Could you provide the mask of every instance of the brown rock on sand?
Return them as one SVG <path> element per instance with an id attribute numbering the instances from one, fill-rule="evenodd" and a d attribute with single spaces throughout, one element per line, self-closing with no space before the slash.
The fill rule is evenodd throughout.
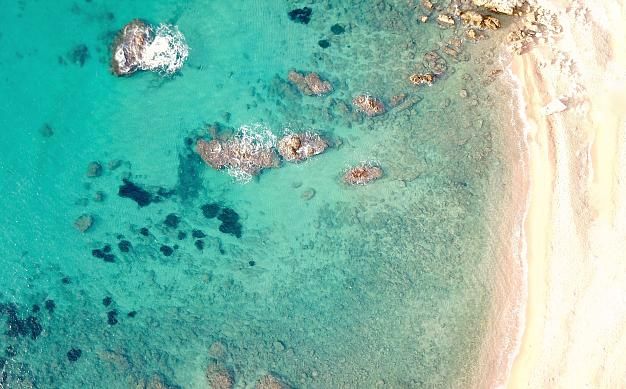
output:
<path id="1" fill-rule="evenodd" d="M 348 184 L 353 185 L 364 185 L 369 183 L 382 177 L 383 173 L 382 168 L 373 165 L 365 164 L 361 164 L 361 165 L 353 167 L 347 170 L 343 177 L 343 181 Z"/>
<path id="2" fill-rule="evenodd" d="M 378 99 L 374 97 L 367 95 L 360 95 L 355 97 L 352 101 L 353 106 L 366 115 L 370 117 L 377 116 L 385 113 L 386 111 L 384 104 Z"/>
<path id="3" fill-rule="evenodd" d="M 433 84 L 435 77 L 434 73 L 430 73 L 418 74 L 417 73 L 412 75 L 409 78 L 410 82 L 414 84 L 415 85 L 420 85 L 424 84 L 429 86 Z"/>

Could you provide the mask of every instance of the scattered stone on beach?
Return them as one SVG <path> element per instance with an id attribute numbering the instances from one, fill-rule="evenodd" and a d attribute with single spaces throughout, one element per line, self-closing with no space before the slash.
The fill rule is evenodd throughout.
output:
<path id="1" fill-rule="evenodd" d="M 54 135 L 54 131 L 52 127 L 47 123 L 45 123 L 40 129 L 39 131 L 42 136 L 46 138 L 48 138 Z"/>
<path id="2" fill-rule="evenodd" d="M 316 95 L 317 96 L 321 96 L 332 92 L 333 88 L 329 81 L 321 79 L 317 73 L 311 72 L 305 75 L 304 73 L 300 73 L 294 70 L 289 70 L 288 77 L 289 81 L 293 83 L 299 91 L 305 95 L 310 96 Z"/>
<path id="3" fill-rule="evenodd" d="M 289 134 L 280 139 L 277 146 L 279 154 L 287 161 L 294 162 L 299 162 L 316 155 L 323 153 L 328 146 L 327 142 L 317 134 L 308 132 L 300 133 Z"/>
<path id="4" fill-rule="evenodd" d="M 465 34 L 466 38 L 470 40 L 475 42 L 485 38 L 485 35 L 473 28 L 470 28 L 465 31 Z"/>
<path id="5" fill-rule="evenodd" d="M 452 27 L 455 25 L 455 21 L 453 17 L 450 15 L 441 13 L 437 17 L 438 24 L 445 27 Z"/>
<path id="6" fill-rule="evenodd" d="M 461 13 L 460 17 L 464 24 L 477 28 L 495 30 L 501 27 L 501 23 L 496 17 L 488 15 L 484 15 L 474 11 L 469 10 Z"/>
<path id="7" fill-rule="evenodd" d="M 524 0 L 473 0 L 474 5 L 488 9 L 494 12 L 501 13 L 509 15 L 513 15 L 515 9 L 520 7 L 524 4 Z"/>
<path id="8" fill-rule="evenodd" d="M 433 10 L 433 3 L 429 0 L 421 0 L 421 4 L 425 9 L 429 11 Z"/>
<path id="9" fill-rule="evenodd" d="M 375 97 L 368 95 L 358 95 L 351 101 L 354 107 L 361 112 L 363 112 L 366 116 L 371 117 L 377 116 L 385 113 L 386 111 L 385 107 L 381 100 Z"/>
<path id="10" fill-rule="evenodd" d="M 76 219 L 74 223 L 75 228 L 79 231 L 83 233 L 87 231 L 93 226 L 94 220 L 93 216 L 88 214 L 83 214 Z"/>
<path id="11" fill-rule="evenodd" d="M 244 181 L 259 174 L 263 169 L 277 167 L 279 163 L 278 158 L 274 150 L 272 145 L 257 141 L 254 137 L 244 135 L 239 137 L 233 137 L 227 140 L 212 140 L 208 142 L 201 139 L 196 142 L 196 151 L 200 156 L 208 165 L 217 170 L 225 168 L 228 169 L 230 174 L 236 178 Z"/>
<path id="12" fill-rule="evenodd" d="M 124 26 L 117 35 L 113 43 L 111 64 L 112 72 L 118 76 L 127 76 L 139 70 L 146 70 L 159 71 L 168 74 L 173 74 L 181 68 L 188 56 L 188 49 L 183 34 L 174 26 L 162 24 L 155 28 L 136 18 Z"/>
<path id="13" fill-rule="evenodd" d="M 255 389 L 290 389 L 291 385 L 288 384 L 283 380 L 271 374 L 267 374 L 259 379 L 255 384 Z"/>
<path id="14" fill-rule="evenodd" d="M 423 58 L 424 60 L 424 66 L 437 76 L 442 74 L 447 71 L 447 63 L 441 55 L 435 51 L 430 51 L 425 53 Z"/>
<path id="15" fill-rule="evenodd" d="M 80 358 L 82 354 L 82 350 L 77 348 L 71 348 L 67 353 L 67 358 L 69 362 L 75 362 Z"/>
<path id="16" fill-rule="evenodd" d="M 207 368 L 206 372 L 206 376 L 210 389 L 230 389 L 234 387 L 234 376 L 233 372 L 221 363 L 215 360 L 210 362 Z"/>
<path id="17" fill-rule="evenodd" d="M 362 164 L 351 168 L 347 170 L 343 176 L 343 181 L 348 184 L 353 185 L 364 185 L 369 183 L 382 177 L 383 173 L 383 169 L 378 166 L 370 164 Z"/>
<path id="18" fill-rule="evenodd" d="M 410 82 L 415 85 L 426 85 L 431 86 L 433 83 L 435 79 L 435 75 L 432 73 L 415 73 L 410 76 L 409 79 Z"/>
<path id="19" fill-rule="evenodd" d="M 308 7 L 302 7 L 304 8 L 300 8 L 294 9 L 288 12 L 288 16 L 291 21 L 302 24 L 308 24 L 310 21 L 312 13 L 312 9 Z"/>
<path id="20" fill-rule="evenodd" d="M 93 161 L 88 164 L 86 175 L 91 178 L 99 177 L 102 175 L 103 171 L 103 167 L 101 163 L 97 161 Z"/>

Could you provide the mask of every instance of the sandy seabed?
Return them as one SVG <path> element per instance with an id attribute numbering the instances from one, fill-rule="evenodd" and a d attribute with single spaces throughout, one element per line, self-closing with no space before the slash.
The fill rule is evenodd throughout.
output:
<path id="1" fill-rule="evenodd" d="M 524 127 L 525 176 L 520 187 L 528 196 L 519 196 L 527 207 L 520 227 L 522 244 L 521 259 L 525 269 L 522 290 L 525 295 L 517 324 L 509 337 L 518 336 L 518 341 L 511 351 L 505 373 L 498 380 L 497 385 L 513 388 L 626 388 L 626 232 L 626 80 L 626 4 L 616 0 L 589 3 L 556 0 L 542 3 L 543 7 L 557 16 L 563 31 L 552 38 L 545 39 L 526 53 L 514 57 L 509 69 L 521 88 L 519 111 Z"/>

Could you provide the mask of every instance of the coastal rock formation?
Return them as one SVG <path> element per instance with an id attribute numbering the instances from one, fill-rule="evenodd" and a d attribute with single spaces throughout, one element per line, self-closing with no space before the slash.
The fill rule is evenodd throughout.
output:
<path id="1" fill-rule="evenodd" d="M 368 116 L 371 117 L 377 116 L 385 113 L 386 111 L 384 104 L 378 99 L 374 97 L 367 95 L 360 95 L 355 97 L 352 101 L 354 107 Z"/>
<path id="2" fill-rule="evenodd" d="M 299 134 L 288 134 L 278 141 L 278 152 L 286 161 L 295 162 L 299 162 L 315 155 L 321 154 L 328 147 L 328 143 L 317 134 L 307 132 Z"/>
<path id="3" fill-rule="evenodd" d="M 523 0 L 473 0 L 474 5 L 486 8 L 495 12 L 501 13 L 509 15 L 513 15 L 515 9 L 522 6 L 524 2 Z"/>
<path id="4" fill-rule="evenodd" d="M 188 56 L 188 49 L 183 34 L 174 26 L 162 24 L 155 28 L 138 19 L 135 19 L 123 27 L 117 35 L 113 44 L 111 65 L 113 73 L 118 76 L 127 76 L 138 70 L 145 70 L 158 71 L 167 74 L 173 74 L 181 68 Z"/>
<path id="5" fill-rule="evenodd" d="M 245 137 L 234 137 L 228 140 L 212 140 L 208 142 L 201 139 L 196 142 L 196 151 L 204 161 L 210 166 L 218 170 L 226 168 L 235 178 L 248 179 L 260 173 L 263 169 L 268 168 L 277 167 L 279 162 L 276 154 L 271 146 L 256 142 L 252 139 Z"/>
<path id="6" fill-rule="evenodd" d="M 484 15 L 479 13 L 475 11 L 467 11 L 462 13 L 461 13 L 460 17 L 464 24 L 474 27 L 485 29 L 495 30 L 501 27 L 500 21 L 496 18 L 492 16 L 488 15 Z"/>
<path id="7" fill-rule="evenodd" d="M 255 389 L 290 389 L 291 386 L 279 378 L 271 374 L 267 374 L 259 379 L 255 384 Z"/>
<path id="8" fill-rule="evenodd" d="M 351 168 L 347 170 L 343 176 L 343 181 L 348 184 L 353 185 L 364 185 L 381 178 L 383 174 L 383 169 L 377 166 L 370 164 L 362 164 Z"/>
<path id="9" fill-rule="evenodd" d="M 442 26 L 447 27 L 451 27 L 455 25 L 455 21 L 453 17 L 447 14 L 439 14 L 437 18 L 438 23 Z"/>
<path id="10" fill-rule="evenodd" d="M 320 96 L 330 93 L 333 89 L 330 82 L 321 79 L 317 73 L 311 72 L 305 75 L 294 70 L 291 70 L 288 74 L 288 78 L 297 88 L 302 94 L 309 96 L 315 95 Z"/>
<path id="11" fill-rule="evenodd" d="M 433 84 L 435 77 L 433 73 L 430 73 L 418 74 L 417 73 L 412 75 L 409 78 L 410 82 L 414 84 L 415 85 L 420 85 L 424 84 L 429 85 L 429 86 Z"/>

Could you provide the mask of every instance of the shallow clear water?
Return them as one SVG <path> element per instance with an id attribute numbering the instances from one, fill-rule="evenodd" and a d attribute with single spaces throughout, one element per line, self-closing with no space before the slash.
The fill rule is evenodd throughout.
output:
<path id="1" fill-rule="evenodd" d="M 486 110 L 495 100 L 480 74 L 483 69 L 470 53 L 464 62 L 447 57 L 449 73 L 431 88 L 413 87 L 406 78 L 418 68 L 424 54 L 452 36 L 452 31 L 416 22 L 418 13 L 403 1 L 315 1 L 309 25 L 290 22 L 286 12 L 302 4 L 289 1 L 137 1 L 122 5 L 112 1 L 58 1 L 53 5 L 24 0 L 4 4 L 0 19 L 0 97 L 0 237 L 1 369 L 5 387 L 142 387 L 155 377 L 173 387 L 207 387 L 206 368 L 212 360 L 232 370 L 237 387 L 252 387 L 257 379 L 270 371 L 296 387 L 462 387 L 473 373 L 489 304 L 491 258 L 486 213 L 494 208 L 493 190 L 502 174 L 494 132 L 499 130 Z M 317 130 L 333 141 L 335 147 L 306 163 L 269 170 L 248 184 L 235 183 L 227 174 L 205 167 L 186 145 L 184 139 L 208 135 L 212 122 L 223 128 L 260 125 L 279 135 L 285 130 Z M 109 72 L 109 46 L 117 29 L 137 16 L 151 22 L 174 22 L 187 37 L 191 55 L 181 73 L 168 79 L 149 72 L 118 79 Z M 347 108 L 353 96 L 366 91 L 387 101 L 404 92 L 417 103 L 406 109 L 397 108 L 378 118 L 365 118 Z M 318 72 L 335 84 L 330 97 L 303 97 L 285 81 L 289 69 Z M 366 187 L 348 188 L 339 181 L 344 167 L 365 160 L 376 160 L 385 170 L 385 178 Z M 145 207 L 116 195 L 124 177 L 155 192 L 159 187 L 173 194 Z M 240 217 L 242 237 L 221 233 L 219 220 L 204 217 L 200 207 L 209 202 L 233 209 Z M 42 325 L 39 336 L 11 332 L 10 308 L 20 321 Z M 94 227 L 81 235 L 72 224 L 82 214 L 95 215 Z M 105 168 L 102 177 L 86 177 L 89 162 L 100 161 Z M 91 253 L 109 244 L 115 262 L 106 262 Z M 89 48 L 83 64 L 70 53 L 81 43 Z M 170 212 L 181 217 L 176 229 L 163 224 Z M 204 248 L 199 250 L 192 235 L 194 229 L 203 231 Z M 161 245 L 178 246 L 170 257 L 162 254 Z M 347 29 L 335 36 L 329 28 L 337 22 Z M 82 350 L 77 361 L 67 359 L 70 349 Z M 133 246 L 126 254 L 117 245 L 125 239 Z M 317 44 L 321 38 L 331 43 L 325 50 Z M 115 159 L 123 162 L 113 170 L 108 164 Z M 93 200 L 98 191 L 104 192 L 104 201 Z M 46 125 L 53 130 L 50 137 L 41 133 Z M 118 323 L 110 324 L 113 309 Z"/>

